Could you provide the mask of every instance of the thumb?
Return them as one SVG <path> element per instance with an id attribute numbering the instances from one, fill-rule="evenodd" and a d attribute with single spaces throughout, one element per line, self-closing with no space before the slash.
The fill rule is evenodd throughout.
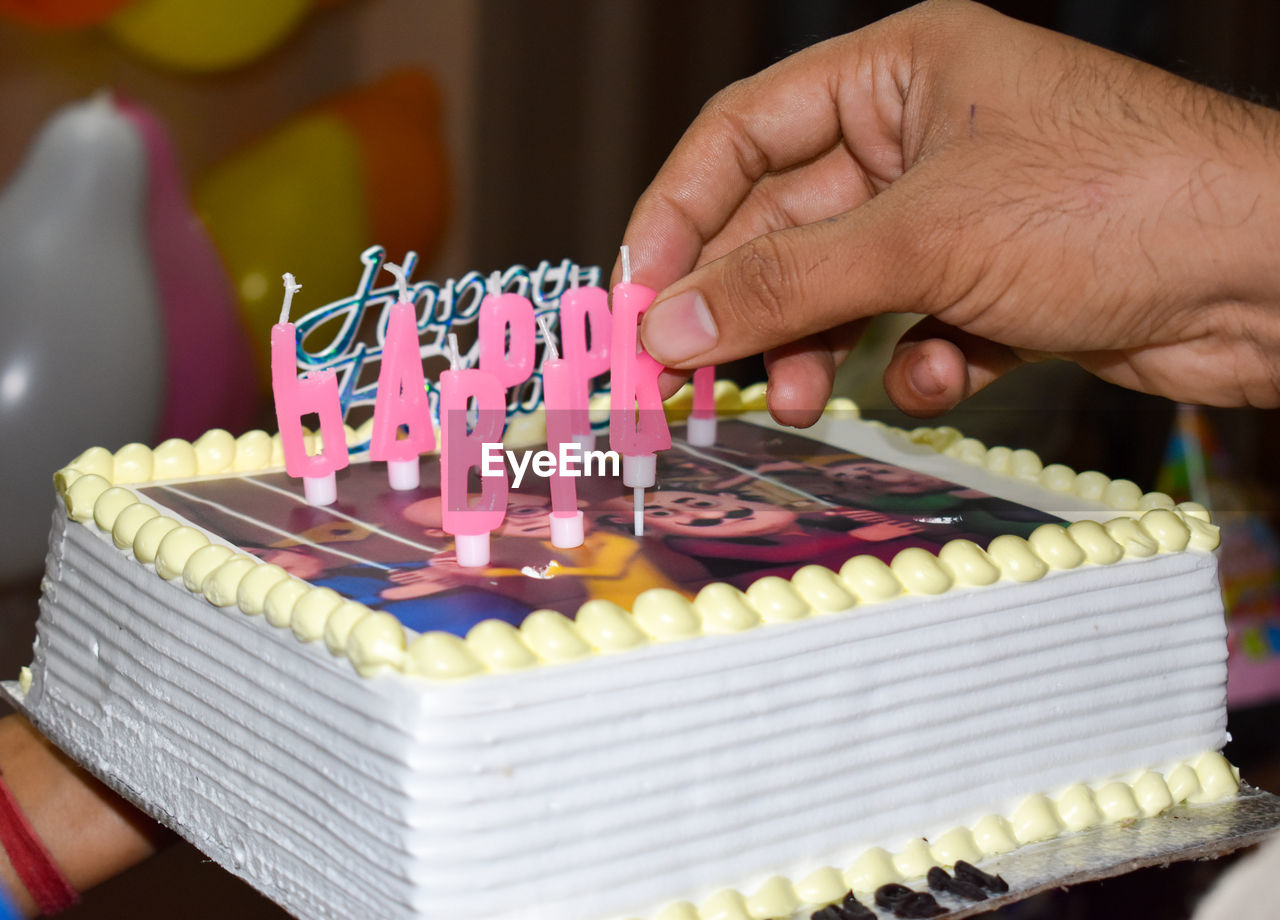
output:
<path id="1" fill-rule="evenodd" d="M 728 254 L 697 269 L 660 293 L 644 315 L 640 334 L 645 348 L 657 361 L 676 370 L 726 362 L 765 351 L 855 320 L 886 312 L 931 312 L 931 302 L 938 299 L 940 286 L 937 282 L 946 246 L 938 225 L 922 226 L 923 207 L 914 207 L 902 180 L 858 208 L 822 222 L 783 229 L 751 240 Z"/>

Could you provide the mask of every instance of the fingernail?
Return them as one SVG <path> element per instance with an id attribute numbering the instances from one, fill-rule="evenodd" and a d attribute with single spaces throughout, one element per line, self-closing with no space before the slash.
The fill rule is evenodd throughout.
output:
<path id="1" fill-rule="evenodd" d="M 689 290 L 654 304 L 644 313 L 643 344 L 652 357 L 666 366 L 673 366 L 708 351 L 718 343 L 718 334 L 714 320 L 701 294 L 696 290 Z"/>
<path id="2" fill-rule="evenodd" d="M 945 384 L 939 377 L 927 356 L 923 354 L 908 357 L 909 365 L 907 375 L 912 386 L 919 395 L 929 397 L 940 395 L 946 388 Z"/>

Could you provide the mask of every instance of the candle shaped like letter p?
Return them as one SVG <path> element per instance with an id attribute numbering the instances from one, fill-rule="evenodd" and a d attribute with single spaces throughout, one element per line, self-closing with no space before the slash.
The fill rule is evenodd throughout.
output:
<path id="1" fill-rule="evenodd" d="M 272 385 L 277 419 L 288 475 L 303 478 L 305 497 L 313 505 L 327 505 L 336 500 L 336 472 L 347 467 L 349 460 L 335 370 L 330 369 L 308 373 L 300 379 L 297 374 L 297 348 L 296 327 L 287 320 L 293 295 L 300 287 L 290 273 L 283 276 L 285 296 L 279 323 L 272 327 L 270 340 Z M 301 420 L 310 412 L 318 416 L 323 449 L 308 456 Z"/>
<path id="2" fill-rule="evenodd" d="M 495 271 L 489 278 L 486 295 L 481 303 L 478 321 L 479 369 L 496 377 L 504 389 L 522 384 L 533 373 L 536 338 L 535 312 L 529 299 L 515 292 L 503 293 L 501 289 L 501 274 Z"/>
<path id="3" fill-rule="evenodd" d="M 419 455 L 436 447 L 422 364 L 415 308 L 408 296 L 406 279 L 402 267 L 387 262 L 384 267 L 396 277 L 398 286 L 398 302 L 391 307 L 383 345 L 371 436 L 370 455 L 373 460 L 386 461 L 389 484 L 394 491 L 416 489 L 420 481 Z M 403 427 L 406 436 L 399 436 Z"/>
<path id="4" fill-rule="evenodd" d="M 580 407 L 574 405 L 573 387 L 577 384 L 568 362 L 558 356 L 548 318 L 545 314 L 538 317 L 548 352 L 542 366 L 548 449 L 557 460 L 550 478 L 552 509 L 550 517 L 550 532 L 553 545 L 560 548 L 572 548 L 582 545 L 584 538 L 584 516 L 577 506 L 576 473 L 565 470 L 567 444 L 580 445 L 575 437 L 576 429 L 580 430 L 587 413 L 585 404 Z"/>
<path id="5" fill-rule="evenodd" d="M 570 388 L 571 405 L 582 413 L 573 415 L 573 435 L 584 451 L 595 449 L 595 437 L 591 429 L 588 412 L 591 380 L 610 370 L 611 322 L 607 291 L 595 286 L 579 287 L 575 268 L 570 288 L 561 295 L 559 307 L 561 344 Z"/>
<path id="6" fill-rule="evenodd" d="M 658 386 L 662 366 L 641 347 L 638 340 L 638 321 L 657 295 L 653 289 L 630 281 L 629 253 L 625 245 L 622 249 L 623 279 L 613 290 L 611 361 L 610 447 L 623 455 L 623 482 L 634 489 L 636 535 L 643 534 L 643 490 L 654 485 L 656 480 L 656 451 L 671 448 L 671 438 Z"/>
<path id="7" fill-rule="evenodd" d="M 455 537 L 457 561 L 463 567 L 485 566 L 490 560 L 489 534 L 500 527 L 505 516 L 508 497 L 508 485 L 505 465 L 498 472 L 491 474 L 485 469 L 484 444 L 501 443 L 506 411 L 505 390 L 498 378 L 481 370 L 462 368 L 454 336 L 450 334 L 452 369 L 440 374 L 441 472 L 442 524 L 444 530 Z M 481 493 L 474 506 L 468 499 L 468 473 L 473 468 L 481 471 Z M 475 427 L 468 431 L 468 405 L 473 397 L 477 406 Z"/>

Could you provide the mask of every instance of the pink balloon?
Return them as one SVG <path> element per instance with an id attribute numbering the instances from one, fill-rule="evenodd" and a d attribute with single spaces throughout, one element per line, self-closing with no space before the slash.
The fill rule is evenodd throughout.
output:
<path id="1" fill-rule="evenodd" d="M 261 390 L 246 333 L 241 322 L 231 282 L 208 233 L 190 205 L 171 142 L 158 117 L 138 103 L 117 96 L 115 104 L 141 135 L 148 161 L 147 232 L 163 320 L 166 349 L 166 384 L 157 440 L 172 437 L 193 439 L 212 428 L 225 428 L 236 434 L 253 426 L 260 408 Z"/>

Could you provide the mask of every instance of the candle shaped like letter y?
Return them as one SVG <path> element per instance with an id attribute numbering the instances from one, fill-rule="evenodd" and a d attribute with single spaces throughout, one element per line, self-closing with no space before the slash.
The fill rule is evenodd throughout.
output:
<path id="1" fill-rule="evenodd" d="M 300 379 L 297 375 L 297 347 L 296 328 L 288 319 L 293 296 L 301 287 L 290 273 L 283 274 L 285 294 L 280 320 L 270 331 L 272 386 L 277 419 L 288 475 L 303 478 L 305 497 L 310 504 L 327 505 L 336 500 L 336 472 L 347 467 L 349 460 L 335 370 L 329 369 L 308 373 Z M 308 456 L 301 419 L 312 413 L 317 414 L 323 448 Z"/>
<path id="2" fill-rule="evenodd" d="M 461 567 L 487 566 L 490 555 L 490 533 L 500 527 L 505 516 L 508 494 L 506 466 L 491 475 L 484 467 L 484 443 L 500 443 L 505 422 L 505 391 L 498 378 L 481 370 L 464 368 L 458 353 L 456 335 L 449 334 L 451 369 L 440 374 L 441 477 L 442 525 L 444 530 L 455 537 L 457 561 Z M 481 471 L 481 493 L 474 506 L 469 502 L 468 477 L 472 468 Z M 468 404 L 473 397 L 477 406 L 475 427 L 468 431 Z"/>
<path id="3" fill-rule="evenodd" d="M 569 288 L 561 295 L 559 307 L 561 345 L 569 379 L 571 404 L 575 410 L 573 434 L 584 452 L 595 448 L 595 438 L 587 411 L 589 404 L 591 380 L 610 370 L 611 322 L 607 291 L 597 286 L 579 287 L 577 268 L 573 268 Z"/>
<path id="4" fill-rule="evenodd" d="M 671 439 L 657 381 L 663 367 L 640 346 L 638 338 L 638 321 L 657 295 L 653 289 L 631 281 L 629 250 L 624 245 L 621 250 L 623 272 L 621 283 L 613 288 L 611 363 L 610 446 L 623 456 L 623 483 L 633 489 L 636 536 L 643 533 L 643 489 L 654 486 L 656 479 L 656 451 L 671 448 Z"/>
<path id="5" fill-rule="evenodd" d="M 386 462 L 389 485 L 394 490 L 416 489 L 420 482 L 419 454 L 436 449 L 436 444 L 422 364 L 415 308 L 408 295 L 406 277 L 400 266 L 388 262 L 383 266 L 396 277 L 399 299 L 390 309 L 382 350 L 370 445 L 370 458 Z"/>
<path id="6" fill-rule="evenodd" d="M 577 506 L 577 491 L 574 478 L 578 473 L 565 470 L 567 445 L 581 446 L 574 435 L 586 419 L 587 406 L 575 407 L 572 390 L 575 385 L 571 368 L 566 360 L 559 357 L 547 314 L 536 317 L 542 330 L 548 354 L 542 364 L 547 440 L 547 448 L 557 460 L 550 480 L 552 510 L 550 516 L 550 532 L 553 545 L 560 548 L 572 548 L 582 545 L 584 538 L 584 516 Z"/>

